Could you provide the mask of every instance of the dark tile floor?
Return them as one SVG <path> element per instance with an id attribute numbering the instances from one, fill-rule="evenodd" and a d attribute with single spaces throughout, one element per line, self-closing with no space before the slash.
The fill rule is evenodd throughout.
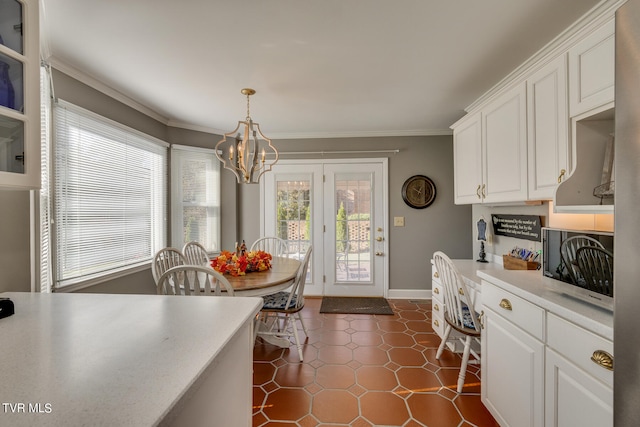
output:
<path id="1" fill-rule="evenodd" d="M 440 360 L 434 359 L 440 339 L 431 328 L 431 301 L 389 300 L 395 315 L 319 314 L 321 298 L 307 298 L 302 314 L 310 336 L 304 346 L 304 362 L 300 364 L 295 347 L 283 349 L 264 343 L 259 337 L 254 348 L 253 426 L 348 426 L 365 427 L 382 426 L 477 427 L 498 426 L 480 400 L 480 379 L 479 366 L 470 365 L 462 395 L 455 392 L 460 356 L 446 350 Z"/>

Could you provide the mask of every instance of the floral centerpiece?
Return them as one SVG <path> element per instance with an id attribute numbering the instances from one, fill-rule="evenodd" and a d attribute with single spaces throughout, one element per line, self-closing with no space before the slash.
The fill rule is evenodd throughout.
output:
<path id="1" fill-rule="evenodd" d="M 229 274 L 233 276 L 239 276 L 244 275 L 248 272 L 261 271 L 265 271 L 271 268 L 272 255 L 268 253 L 260 250 L 255 251 L 249 251 L 242 254 L 234 253 L 227 251 L 221 251 L 220 255 L 211 260 L 211 265 L 213 269 L 223 274 Z"/>

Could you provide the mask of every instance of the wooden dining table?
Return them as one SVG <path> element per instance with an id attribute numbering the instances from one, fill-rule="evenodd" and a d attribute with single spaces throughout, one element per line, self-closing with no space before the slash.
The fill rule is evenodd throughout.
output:
<path id="1" fill-rule="evenodd" d="M 292 258 L 282 257 L 273 257 L 271 264 L 271 269 L 261 272 L 251 272 L 241 276 L 233 276 L 225 275 L 232 286 L 236 296 L 262 296 L 272 294 L 288 288 L 292 285 L 301 263 L 300 261 Z"/>
<path id="2" fill-rule="evenodd" d="M 289 288 L 293 283 L 301 263 L 300 261 L 292 258 L 282 257 L 273 257 L 271 264 L 271 269 L 263 272 L 253 272 L 240 276 L 225 276 L 233 287 L 235 296 L 263 296 L 275 293 Z M 261 337 L 264 341 L 282 348 L 288 348 L 291 342 L 286 338 L 260 333 L 270 329 L 271 325 L 263 322 L 256 317 L 256 334 Z"/>

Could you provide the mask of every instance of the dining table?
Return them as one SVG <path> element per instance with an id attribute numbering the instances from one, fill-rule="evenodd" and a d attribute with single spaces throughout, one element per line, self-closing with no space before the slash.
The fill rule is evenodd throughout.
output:
<path id="1" fill-rule="evenodd" d="M 263 296 L 276 293 L 284 290 L 292 286 L 302 261 L 293 258 L 283 257 L 273 257 L 271 261 L 271 269 L 260 272 L 252 272 L 239 276 L 225 276 L 233 287 L 235 296 Z M 291 342 L 286 338 L 262 333 L 271 329 L 271 323 L 266 323 L 257 316 L 255 326 L 256 330 L 256 335 L 261 337 L 264 341 L 282 348 L 288 348 Z"/>
<path id="2" fill-rule="evenodd" d="M 286 289 L 292 285 L 301 264 L 299 260 L 293 258 L 283 257 L 273 257 L 271 261 L 271 269 L 260 272 L 251 272 L 244 275 L 238 276 L 225 275 L 232 286 L 236 296 L 263 296 L 275 293 Z"/>

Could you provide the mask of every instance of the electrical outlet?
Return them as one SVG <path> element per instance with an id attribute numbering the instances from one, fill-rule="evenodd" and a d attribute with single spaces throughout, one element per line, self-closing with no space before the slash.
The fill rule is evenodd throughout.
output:
<path id="1" fill-rule="evenodd" d="M 405 223 L 405 218 L 403 217 L 394 217 L 394 226 L 399 227 L 404 227 Z"/>

